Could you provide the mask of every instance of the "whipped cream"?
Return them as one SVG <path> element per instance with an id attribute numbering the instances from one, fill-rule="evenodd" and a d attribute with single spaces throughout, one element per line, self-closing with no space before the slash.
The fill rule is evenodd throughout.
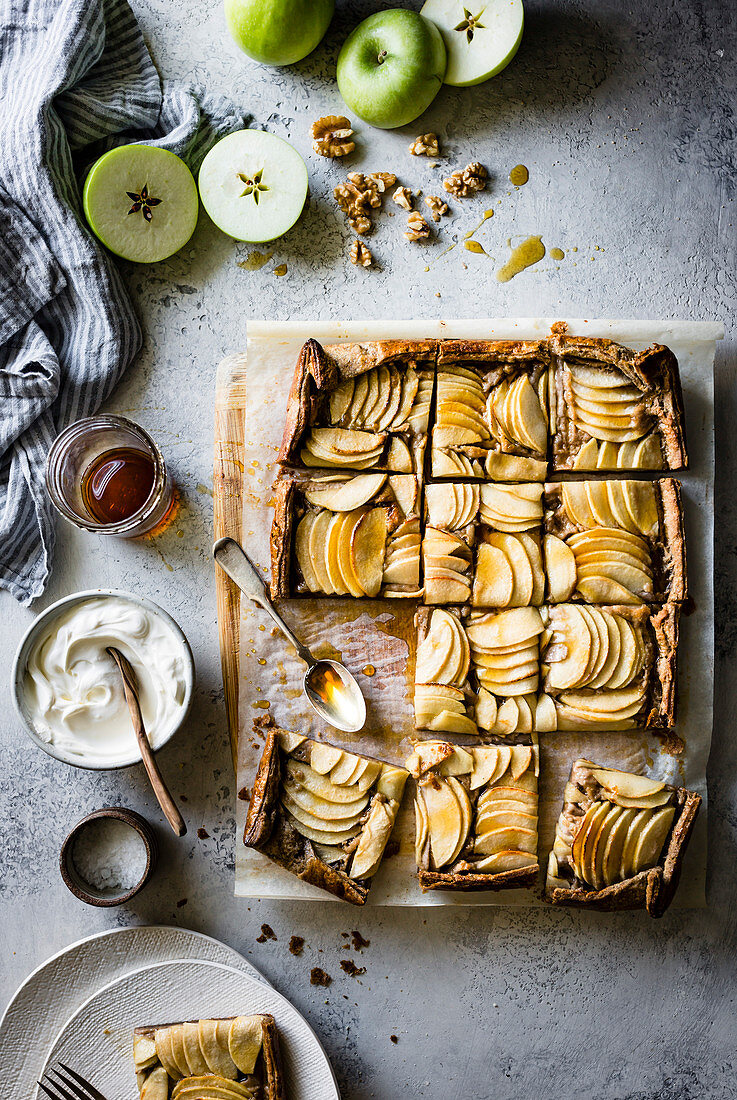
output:
<path id="1" fill-rule="evenodd" d="M 39 736 L 46 742 L 84 762 L 111 766 L 139 755 L 119 670 L 105 648 L 113 646 L 126 656 L 135 670 L 143 719 L 153 749 L 160 746 L 181 719 L 186 701 L 186 656 L 181 640 L 157 613 L 121 596 L 104 596 L 85 599 L 49 621 L 28 656 L 24 679 L 24 711 Z"/>

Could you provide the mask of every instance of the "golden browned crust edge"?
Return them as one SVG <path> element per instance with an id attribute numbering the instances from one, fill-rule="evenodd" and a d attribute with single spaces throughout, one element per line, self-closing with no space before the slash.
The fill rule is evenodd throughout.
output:
<path id="1" fill-rule="evenodd" d="M 409 359 L 435 362 L 439 342 L 433 339 L 418 340 L 390 339 L 369 342 L 325 345 L 323 349 L 326 361 L 331 371 L 336 371 L 340 380 L 355 377 L 375 367 L 401 360 Z"/>
<path id="2" fill-rule="evenodd" d="M 495 340 L 485 341 L 481 340 L 441 339 L 439 343 L 438 358 L 438 366 L 461 359 L 472 363 L 494 361 L 505 363 L 540 361 L 547 363 L 549 359 L 548 340 Z"/>
<path id="3" fill-rule="evenodd" d="M 688 597 L 687 565 L 681 483 L 676 478 L 662 478 L 655 483 L 659 491 L 662 522 L 661 542 L 668 559 L 664 564 L 670 576 L 670 586 L 667 598 L 669 602 L 685 602 Z"/>
<path id="4" fill-rule="evenodd" d="M 591 360 L 605 363 L 620 370 L 638 389 L 647 391 L 660 436 L 664 460 L 664 469 L 672 471 L 688 468 L 683 398 L 677 359 L 671 350 L 664 345 L 656 344 L 639 353 L 626 346 L 605 338 L 575 336 L 559 333 L 552 336 L 549 342 L 551 353 L 561 359 L 570 352 Z M 551 465 L 554 472 L 566 471 L 569 467 L 560 462 L 554 445 Z M 559 361 L 554 368 L 560 370 Z"/>
<path id="5" fill-rule="evenodd" d="M 658 704 L 652 707 L 646 722 L 646 727 L 674 728 L 677 708 L 677 656 L 679 636 L 680 604 L 667 603 L 650 616 L 650 623 L 655 636 L 656 650 L 653 672 L 659 682 L 659 698 L 655 695 Z"/>
<path id="6" fill-rule="evenodd" d="M 678 787 L 676 793 L 681 812 L 672 829 L 667 851 L 663 864 L 599 891 L 573 887 L 569 889 L 557 887 L 545 894 L 546 900 L 555 905 L 610 911 L 644 908 L 653 918 L 661 917 L 672 901 L 680 878 L 682 863 L 702 799 L 697 793 Z"/>
<path id="7" fill-rule="evenodd" d="M 271 729 L 267 734 L 263 752 L 254 781 L 244 831 L 244 844 L 250 847 L 259 848 L 268 841 L 272 831 L 274 815 L 277 807 L 279 786 L 281 778 L 281 766 L 278 733 Z"/>
<path id="8" fill-rule="evenodd" d="M 421 869 L 418 872 L 419 881 L 423 892 L 429 890 L 457 890 L 461 891 L 496 890 L 515 888 L 530 888 L 536 884 L 539 872 L 539 864 L 535 863 L 527 867 L 492 874 L 454 873 L 444 873 Z"/>
<path id="9" fill-rule="evenodd" d="M 272 599 L 290 596 L 291 578 L 291 553 L 294 518 L 293 500 L 296 484 L 287 476 L 278 479 L 274 488 L 274 512 L 270 536 L 271 568 L 270 591 Z"/>

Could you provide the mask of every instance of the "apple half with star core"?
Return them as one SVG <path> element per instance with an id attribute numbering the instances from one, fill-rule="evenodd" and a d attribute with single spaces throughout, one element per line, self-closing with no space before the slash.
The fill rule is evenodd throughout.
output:
<path id="1" fill-rule="evenodd" d="M 427 0 L 420 12 L 439 28 L 445 44 L 448 60 L 444 83 L 453 86 L 469 86 L 481 83 L 496 75 L 506 67 L 515 55 L 522 38 L 524 19 L 522 0 L 451 0 Z"/>
<path id="2" fill-rule="evenodd" d="M 334 13 L 334 0 L 225 0 L 225 13 L 227 25 L 232 37 L 241 50 L 254 60 L 270 66 L 285 66 L 302 60 L 316 48 L 324 36 Z"/>
<path id="3" fill-rule="evenodd" d="M 295 224 L 301 213 L 307 196 L 308 178 L 306 165 L 299 153 L 286 141 L 267 132 L 246 129 L 234 132 L 218 142 L 203 160 L 198 179 L 202 203 L 211 219 L 223 232 L 237 240 L 259 243 L 267 242 L 283 235 Z"/>
<path id="4" fill-rule="evenodd" d="M 133 262 L 150 263 L 166 259 L 184 246 L 192 235 L 197 223 L 199 207 L 196 183 L 187 165 L 173 152 L 154 146 L 131 144 L 112 149 L 97 160 L 88 174 L 83 189 L 83 210 L 91 229 L 102 243 L 114 254 Z"/>
<path id="5" fill-rule="evenodd" d="M 394 8 L 372 14 L 355 28 L 342 47 L 337 61 L 337 80 L 340 93 L 351 111 L 373 126 L 386 129 L 393 129 L 410 123 L 425 111 L 440 90 L 446 66 L 446 51 L 440 31 L 434 24 L 416 12 Z"/>

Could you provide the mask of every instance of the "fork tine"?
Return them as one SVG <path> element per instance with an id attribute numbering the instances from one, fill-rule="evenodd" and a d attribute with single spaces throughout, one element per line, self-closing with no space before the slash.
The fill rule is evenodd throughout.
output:
<path id="1" fill-rule="evenodd" d="M 39 1088 L 43 1090 L 52 1100 L 59 1100 L 58 1094 L 51 1091 L 49 1087 L 45 1084 L 43 1078 L 37 1082 Z"/>
<path id="2" fill-rule="evenodd" d="M 62 1086 L 69 1083 L 61 1078 L 62 1083 L 51 1078 L 50 1073 L 56 1073 L 58 1077 L 58 1072 L 52 1069 L 44 1074 L 47 1083 L 57 1090 L 54 1094 L 43 1084 L 43 1079 L 39 1084 L 46 1091 L 49 1096 L 53 1096 L 54 1100 L 60 1100 L 60 1096 L 64 1100 L 88 1100 L 80 1091 L 71 1092 Z"/>
<path id="3" fill-rule="evenodd" d="M 71 1081 L 60 1074 L 58 1070 L 55 1071 L 57 1075 L 74 1089 L 74 1082 L 77 1082 L 89 1095 L 93 1100 L 105 1100 L 107 1099 L 82 1076 L 63 1063 L 57 1063 L 73 1080 Z"/>

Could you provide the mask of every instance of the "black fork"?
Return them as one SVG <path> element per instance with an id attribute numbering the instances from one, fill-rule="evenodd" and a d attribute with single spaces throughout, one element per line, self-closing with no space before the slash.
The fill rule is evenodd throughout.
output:
<path id="1" fill-rule="evenodd" d="M 107 1099 L 81 1075 L 62 1063 L 58 1063 L 58 1068 L 52 1068 L 44 1073 L 38 1084 L 45 1094 L 53 1100 L 105 1100 Z"/>

